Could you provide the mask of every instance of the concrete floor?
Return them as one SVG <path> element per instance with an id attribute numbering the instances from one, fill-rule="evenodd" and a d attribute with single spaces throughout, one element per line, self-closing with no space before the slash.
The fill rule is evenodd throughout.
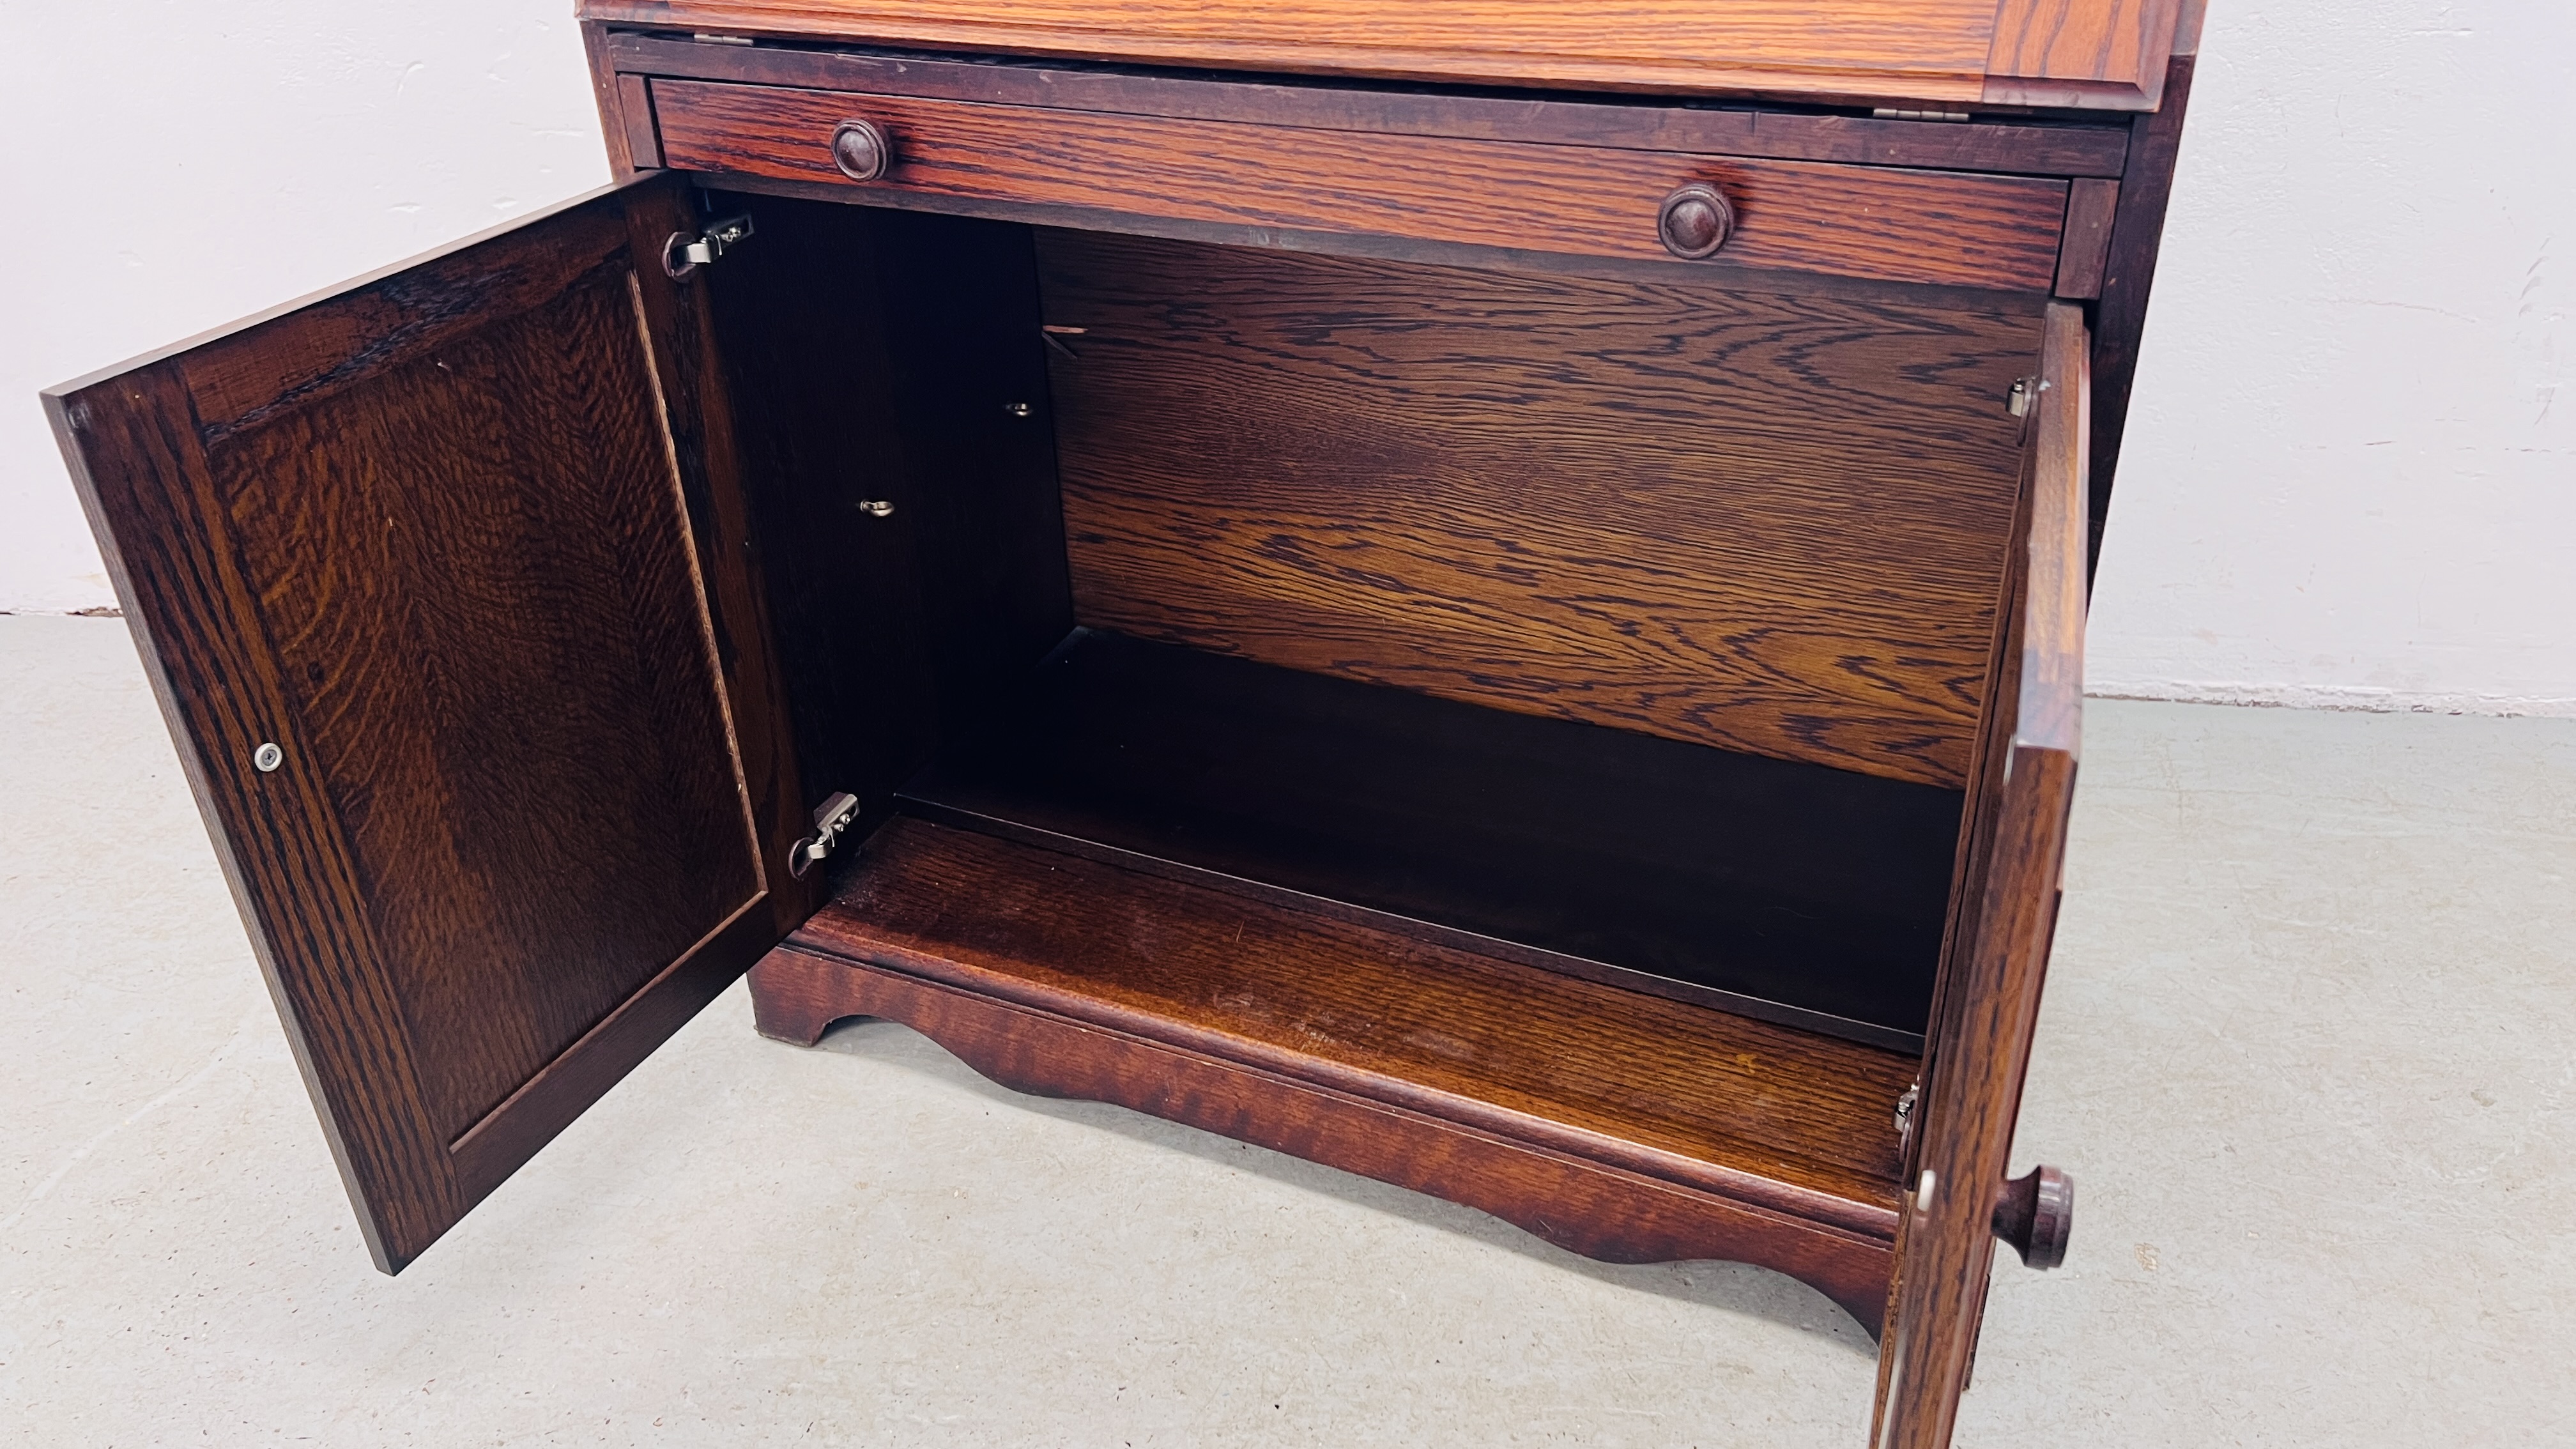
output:
<path id="1" fill-rule="evenodd" d="M 757 1039 L 737 987 L 398 1280 L 372 1269 L 120 622 L 0 617 L 0 1439 L 13 1444 L 560 1444 L 1860 1446 L 1875 1360 L 1867 1337 L 1816 1294 L 1764 1272 L 1715 1263 L 1615 1269 L 1565 1255 L 1481 1215 L 1111 1109 L 1010 1096 L 899 1027 L 859 1025 L 807 1052 Z M 2082 1183 L 2074 1250 L 2057 1274 L 2001 1266 L 1961 1445 L 2576 1444 L 2576 1117 L 2576 722 L 2330 714 L 2095 702 L 2053 980 L 2026 1100 L 2021 1155 L 2064 1164 Z"/>

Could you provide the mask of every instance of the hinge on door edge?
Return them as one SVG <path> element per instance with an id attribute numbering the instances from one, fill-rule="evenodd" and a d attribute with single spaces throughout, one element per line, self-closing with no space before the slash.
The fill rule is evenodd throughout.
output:
<path id="1" fill-rule="evenodd" d="M 2015 417 L 2027 417 L 2034 399 L 2041 392 L 2047 390 L 2051 384 L 2044 380 L 2036 378 L 2022 378 L 2014 381 L 2007 394 L 2006 405 L 2008 413 Z"/>
<path id="2" fill-rule="evenodd" d="M 1919 1075 L 1904 1091 L 1895 1103 L 1893 1117 L 1894 1126 L 1898 1136 L 1900 1154 L 1909 1146 L 1914 1114 L 1919 1100 L 1921 1081 Z"/>
<path id="3" fill-rule="evenodd" d="M 1971 113 L 1930 110 L 1906 109 L 1879 107 L 1872 110 L 1872 118 L 1884 119 L 1957 123 L 1971 121 Z"/>
<path id="4" fill-rule="evenodd" d="M 698 267 L 716 261 L 729 248 L 753 234 L 752 217 L 745 213 L 709 222 L 702 234 L 695 236 L 680 232 L 674 232 L 664 245 L 662 263 L 666 274 L 676 280 L 688 278 Z"/>
<path id="5" fill-rule="evenodd" d="M 789 872 L 792 878 L 802 879 L 814 864 L 828 856 L 861 811 L 856 797 L 846 792 L 835 792 L 813 811 L 816 834 L 796 841 L 789 858 Z"/>

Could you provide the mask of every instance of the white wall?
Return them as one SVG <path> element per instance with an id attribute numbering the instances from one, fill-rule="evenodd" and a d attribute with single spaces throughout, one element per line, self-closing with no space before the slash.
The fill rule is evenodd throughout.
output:
<path id="1" fill-rule="evenodd" d="M 2213 0 L 2087 641 L 2093 691 L 2163 697 L 2576 715 L 2576 394 L 2570 305 L 2576 294 L 2576 5 L 2566 0 Z"/>
<path id="2" fill-rule="evenodd" d="M 449 0 L 438 6 L 327 3 L 323 0 L 228 0 L 220 4 L 0 0 L 1 256 L 8 262 L 0 290 L 0 610 L 65 611 L 114 603 L 36 395 L 39 389 L 505 220 L 604 182 L 609 175 L 570 0 Z"/>
<path id="3" fill-rule="evenodd" d="M 2576 256 L 2576 134 L 2566 114 L 2576 70 L 2576 8 L 2561 0 L 2214 0 L 2090 637 L 2092 682 L 2099 693 L 2576 714 L 2576 395 L 2556 397 L 2575 347 L 2566 300 Z M 111 600 L 32 393 L 46 385 L 578 192 L 606 175 L 568 0 L 456 0 L 436 11 L 285 0 L 43 7 L 15 0 L 0 88 L 13 273 L 0 298 L 0 609 L 71 610 Z"/>

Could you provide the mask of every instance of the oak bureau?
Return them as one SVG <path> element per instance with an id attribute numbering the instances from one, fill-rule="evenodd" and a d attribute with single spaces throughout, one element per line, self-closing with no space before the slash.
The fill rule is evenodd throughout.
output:
<path id="1" fill-rule="evenodd" d="M 45 394 L 374 1255 L 397 1272 L 726 985 L 748 970 L 760 1031 L 801 1044 L 854 1015 L 905 1022 L 1012 1088 L 1119 1103 L 1484 1209 L 1574 1252 L 1617 1261 L 1740 1259 L 1813 1284 L 1881 1337 L 1876 1444 L 1940 1446 L 1969 1375 L 1996 1240 L 2043 1268 L 2065 1252 L 2073 1189 L 2052 1167 L 2006 1179 L 2077 765 L 2083 622 L 2200 26 L 2192 0 L 1656 0 L 1605 8 L 1518 0 L 588 1 L 581 18 L 617 183 L 531 218 Z"/>

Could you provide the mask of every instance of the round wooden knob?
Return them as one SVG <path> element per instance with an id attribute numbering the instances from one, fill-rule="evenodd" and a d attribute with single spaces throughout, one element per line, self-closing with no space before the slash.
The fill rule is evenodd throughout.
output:
<path id="1" fill-rule="evenodd" d="M 2043 1164 L 2021 1178 L 2003 1183 L 1991 1216 L 1994 1235 L 2013 1247 L 2027 1267 L 2045 1270 L 2062 1265 L 2071 1229 L 2074 1187 L 2071 1177 L 2054 1167 Z"/>
<path id="2" fill-rule="evenodd" d="M 893 154 L 891 139 L 880 126 L 863 118 L 842 121 L 833 132 L 831 146 L 834 161 L 840 171 L 854 181 L 866 182 L 882 178 L 889 169 Z"/>
<path id="3" fill-rule="evenodd" d="M 1735 226 L 1734 210 L 1724 194 L 1713 184 L 1694 182 L 1678 187 L 1664 199 L 1659 212 L 1658 231 L 1663 244 L 1674 256 L 1694 260 L 1711 256 L 1723 246 Z"/>

